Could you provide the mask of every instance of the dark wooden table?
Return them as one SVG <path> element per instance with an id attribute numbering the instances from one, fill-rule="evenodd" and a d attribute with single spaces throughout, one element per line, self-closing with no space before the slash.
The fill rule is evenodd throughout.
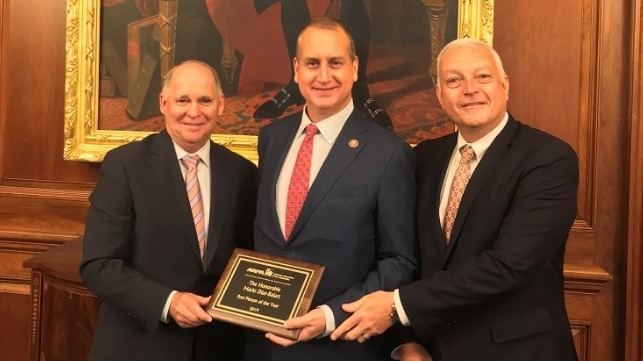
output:
<path id="1" fill-rule="evenodd" d="M 24 266 L 31 269 L 32 279 L 31 292 L 32 304 L 30 342 L 30 361 L 36 361 L 44 360 L 51 361 L 87 361 L 97 321 L 99 302 L 95 296 L 83 287 L 78 271 L 82 252 L 82 238 L 61 245 L 24 262 Z"/>

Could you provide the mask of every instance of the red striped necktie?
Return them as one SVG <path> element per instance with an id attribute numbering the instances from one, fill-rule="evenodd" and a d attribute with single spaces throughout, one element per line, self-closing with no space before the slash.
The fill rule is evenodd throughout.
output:
<path id="1" fill-rule="evenodd" d="M 285 240 L 289 239 L 295 223 L 299 215 L 304 202 L 308 193 L 310 177 L 310 172 L 313 144 L 313 137 L 318 131 L 316 124 L 311 124 L 306 127 L 305 133 L 305 137 L 299 149 L 290 181 L 288 190 L 286 207 L 285 234 Z"/>

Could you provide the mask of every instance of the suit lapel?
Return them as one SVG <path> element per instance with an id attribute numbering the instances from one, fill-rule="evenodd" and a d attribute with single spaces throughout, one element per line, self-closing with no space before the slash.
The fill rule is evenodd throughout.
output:
<path id="1" fill-rule="evenodd" d="M 436 272 L 440 267 L 446 253 L 446 241 L 439 212 L 441 191 L 450 158 L 457 141 L 457 132 L 438 140 L 432 140 L 429 147 L 417 146 L 416 153 L 418 163 L 416 177 L 418 186 L 417 205 L 417 230 L 420 241 L 421 255 L 433 255 L 430 260 L 424 259 L 423 273 L 430 274 Z"/>
<path id="2" fill-rule="evenodd" d="M 439 172 L 435 171 L 429 173 L 436 174 L 438 178 L 433 188 L 431 201 L 430 205 L 435 212 L 431 219 L 431 222 L 437 222 L 437 227 L 439 235 L 438 239 L 439 239 L 443 250 L 446 243 L 446 237 L 442 229 L 443 224 L 443 220 L 440 216 L 440 211 L 439 213 L 442 189 L 445 187 L 444 183 L 448 166 L 454 149 L 457 143 L 457 133 L 453 133 L 450 140 L 445 143 L 445 148 L 443 148 L 444 156 L 440 157 L 442 162 L 439 166 Z M 445 193 L 446 191 L 445 197 L 448 197 L 450 185 L 446 187 Z"/>
<path id="3" fill-rule="evenodd" d="M 222 236 L 223 225 L 228 215 L 227 210 L 231 209 L 231 193 L 226 191 L 234 188 L 232 182 L 237 181 L 223 171 L 229 167 L 225 164 L 225 158 L 221 156 L 221 150 L 211 141 L 210 152 L 210 172 L 211 176 L 210 199 L 210 208 L 209 223 L 204 261 L 204 269 L 207 269 L 215 254 L 220 240 Z"/>
<path id="4" fill-rule="evenodd" d="M 445 261 L 448 259 L 454 246 L 458 241 L 461 229 L 469 213 L 471 206 L 490 177 L 496 174 L 498 168 L 502 166 L 502 160 L 505 156 L 509 146 L 518 128 L 518 124 L 511 116 L 507 124 L 490 145 L 481 161 L 476 168 L 466 188 L 461 200 L 453 227 Z"/>
<path id="5" fill-rule="evenodd" d="M 367 141 L 366 132 L 369 126 L 367 119 L 357 115 L 355 110 L 348 119 L 337 138 L 312 185 L 311 186 L 299 216 L 293 228 L 291 236 L 292 240 L 296 242 L 296 237 L 308 220 L 336 182 L 353 161 L 367 145 Z"/>
<path id="6" fill-rule="evenodd" d="M 155 139 L 151 149 L 152 154 L 151 159 L 151 167 L 159 179 L 168 181 L 161 182 L 170 199 L 173 199 L 171 206 L 174 210 L 180 226 L 183 230 L 185 234 L 185 239 L 192 250 L 196 260 L 200 261 L 200 256 L 198 248 L 198 242 L 188 200 L 186 195 L 185 184 L 177 159 L 173 144 L 166 130 L 163 130 Z"/>

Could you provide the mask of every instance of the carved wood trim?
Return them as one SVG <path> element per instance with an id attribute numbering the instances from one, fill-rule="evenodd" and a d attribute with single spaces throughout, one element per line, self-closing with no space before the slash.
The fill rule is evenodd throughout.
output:
<path id="1" fill-rule="evenodd" d="M 593 262 L 596 258 L 596 233 L 595 229 L 598 193 L 596 187 L 598 148 L 596 143 L 598 123 L 598 105 L 600 97 L 599 74 L 600 70 L 598 56 L 599 52 L 600 10 L 600 0 L 581 0 L 582 12 L 581 16 L 580 57 L 578 129 L 576 149 L 579 161 L 579 167 L 580 175 L 578 189 L 578 209 L 577 217 L 570 232 L 566 262 L 575 262 L 579 261 L 585 264 L 589 261 Z"/>
<path id="2" fill-rule="evenodd" d="M 0 294 L 10 294 L 25 295 L 29 295 L 31 290 L 31 284 L 13 280 L 0 279 Z"/>
<path id="3" fill-rule="evenodd" d="M 612 275 L 600 267 L 594 266 L 585 266 L 569 264 L 565 264 L 564 267 L 565 291 L 575 293 L 590 294 L 595 295 L 602 291 L 606 284 L 612 280 Z"/>
<path id="4" fill-rule="evenodd" d="M 59 243 L 51 243 L 27 242 L 17 242 L 0 239 L 0 251 L 10 251 L 30 253 L 34 255 L 42 253 L 50 249 L 54 246 L 61 244 Z"/>
<path id="5" fill-rule="evenodd" d="M 30 242 L 36 245 L 56 245 L 70 241 L 81 235 L 84 230 L 84 223 L 89 203 L 86 199 L 82 202 L 78 200 L 76 193 L 72 191 L 65 191 L 38 189 L 18 189 L 0 186 L 0 251 L 7 241 L 13 245 Z"/>
<path id="6" fill-rule="evenodd" d="M 44 288 L 52 287 L 63 292 L 85 296 L 92 297 L 96 297 L 93 293 L 88 290 L 82 285 L 80 285 L 72 281 L 62 279 L 62 278 L 46 275 L 43 279 Z M 45 272 L 50 272 L 50 270 L 45 270 Z"/>
<path id="7" fill-rule="evenodd" d="M 578 355 L 579 361 L 589 361 L 590 359 L 591 331 L 591 324 L 585 322 L 575 321 L 571 321 L 572 334 Z"/>
<path id="8" fill-rule="evenodd" d="M 6 95 L 9 90 L 7 78 L 8 69 L 7 68 L 9 48 L 6 44 L 9 37 L 6 25 L 9 19 L 9 5 L 5 5 L 5 0 L 0 0 L 0 139 L 7 139 L 5 121 L 6 123 L 6 114 L 7 110 L 5 105 L 7 96 Z M 5 159 L 5 146 L 0 146 L 0 183 L 4 177 Z"/>
<path id="9" fill-rule="evenodd" d="M 57 233 L 48 233 L 44 230 L 40 231 L 36 229 L 29 229 L 26 223 L 23 228 L 12 230 L 2 229 L 0 226 L 0 242 L 7 241 L 16 244 L 23 244 L 27 242 L 36 245 L 58 245 L 77 239 L 80 234 L 78 233 L 63 234 Z M 0 225 L 2 225 L 1 221 Z"/>
<path id="10" fill-rule="evenodd" d="M 599 24 L 599 0 L 582 0 L 582 22 L 580 48 L 581 46 L 579 97 L 579 118 L 577 151 L 579 159 L 579 167 L 581 171 L 581 176 L 579 180 L 578 201 L 578 215 L 579 219 L 574 226 L 579 226 L 584 223 L 584 227 L 593 228 L 595 223 L 596 191 L 595 186 L 597 149 L 596 142 L 596 133 L 598 120 L 597 107 L 599 96 L 599 86 L 598 82 L 599 72 L 597 56 L 598 52 Z"/>
<path id="11" fill-rule="evenodd" d="M 91 190 L 56 189 L 48 188 L 30 187 L 12 186 L 0 185 L 0 195 L 38 198 L 75 201 L 87 203 Z"/>
<path id="12" fill-rule="evenodd" d="M 32 294 L 31 328 L 30 342 L 29 346 L 30 360 L 38 360 L 40 352 L 40 331 L 41 309 L 42 273 L 33 270 L 32 275 Z"/>
<path id="13" fill-rule="evenodd" d="M 643 117 L 643 57 L 643 38 L 641 34 L 643 30 L 643 0 L 634 0 L 631 5 L 632 23 L 631 33 L 632 41 L 632 82 L 631 117 L 630 162 L 628 222 L 627 267 L 625 310 L 625 359 L 633 361 L 643 361 L 643 313 L 641 301 L 643 294 L 642 285 L 643 277 L 643 172 L 640 168 L 643 163 L 643 127 L 640 122 Z"/>

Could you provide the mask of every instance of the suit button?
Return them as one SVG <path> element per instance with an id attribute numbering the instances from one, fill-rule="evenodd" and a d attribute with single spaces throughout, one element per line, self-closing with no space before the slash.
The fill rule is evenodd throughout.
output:
<path id="1" fill-rule="evenodd" d="M 291 253 L 291 250 L 287 249 L 285 250 L 283 250 L 283 254 L 288 255 L 292 254 Z"/>

